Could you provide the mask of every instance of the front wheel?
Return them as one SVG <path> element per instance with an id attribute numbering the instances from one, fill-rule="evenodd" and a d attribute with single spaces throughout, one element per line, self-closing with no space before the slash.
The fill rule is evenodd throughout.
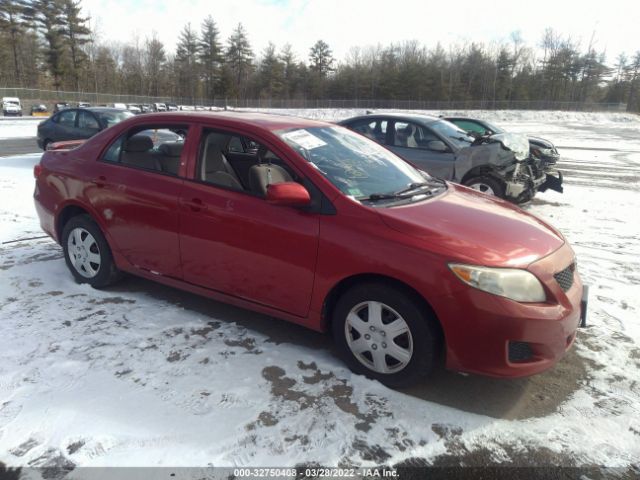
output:
<path id="1" fill-rule="evenodd" d="M 468 187 L 486 194 L 502 198 L 505 198 L 505 187 L 500 181 L 490 176 L 484 175 L 472 177 L 464 181 L 463 184 Z"/>
<path id="2" fill-rule="evenodd" d="M 353 371 L 377 380 L 391 387 L 407 386 L 426 376 L 433 369 L 439 350 L 439 338 L 434 320 L 421 304 L 401 289 L 376 283 L 368 283 L 356 286 L 345 293 L 338 301 L 334 312 L 332 326 L 334 339 L 342 356 Z"/>
<path id="3" fill-rule="evenodd" d="M 116 282 L 120 277 L 120 273 L 116 267 L 108 244 L 98 225 L 87 215 L 80 215 L 70 219 L 64 227 L 62 235 L 62 245 L 67 266 L 78 283 L 87 283 L 96 288 L 105 287 Z"/>

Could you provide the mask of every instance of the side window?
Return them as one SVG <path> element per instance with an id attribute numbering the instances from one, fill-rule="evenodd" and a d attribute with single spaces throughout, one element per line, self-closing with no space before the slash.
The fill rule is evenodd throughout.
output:
<path id="1" fill-rule="evenodd" d="M 180 161 L 188 126 L 182 125 L 154 125 L 152 126 L 138 127 L 125 133 L 113 142 L 102 157 L 103 161 L 119 164 L 130 167 L 153 171 L 173 176 L 178 176 L 180 167 Z"/>
<path id="2" fill-rule="evenodd" d="M 408 122 L 395 122 L 394 142 L 394 146 L 419 149 L 428 149 L 429 142 L 439 139 L 433 132 L 423 126 Z"/>
<path id="3" fill-rule="evenodd" d="M 387 125 L 387 121 L 381 120 L 362 120 L 349 126 L 350 129 L 363 135 L 379 143 L 385 144 Z"/>
<path id="4" fill-rule="evenodd" d="M 466 132 L 476 132 L 480 134 L 484 134 L 486 129 L 479 124 L 475 122 L 463 120 L 456 120 L 450 123 L 454 123 L 458 127 Z"/>
<path id="5" fill-rule="evenodd" d="M 76 111 L 74 110 L 67 110 L 60 113 L 58 117 L 57 123 L 63 126 L 70 127 L 75 127 Z"/>
<path id="6" fill-rule="evenodd" d="M 120 155 L 125 137 L 125 134 L 116 140 L 108 149 L 103 156 L 103 160 L 108 162 L 112 162 L 116 163 L 120 161 Z"/>
<path id="7" fill-rule="evenodd" d="M 78 116 L 78 128 L 85 129 L 99 129 L 100 127 L 96 118 L 92 113 L 85 111 L 79 111 Z"/>
<path id="8" fill-rule="evenodd" d="M 199 153 L 197 175 L 198 180 L 223 188 L 239 191 L 258 196 L 265 196 L 267 188 L 271 184 L 294 181 L 296 177 L 286 163 L 266 147 L 252 139 L 244 138 L 245 143 L 251 147 L 245 150 L 242 140 L 236 135 L 220 131 L 207 129 L 203 130 Z M 242 152 L 243 156 L 235 155 Z M 238 146 L 242 147 L 239 152 Z"/>

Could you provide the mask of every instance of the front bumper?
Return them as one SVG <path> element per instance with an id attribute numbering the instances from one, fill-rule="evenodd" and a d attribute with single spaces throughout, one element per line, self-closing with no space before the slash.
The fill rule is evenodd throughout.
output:
<path id="1" fill-rule="evenodd" d="M 547 173 L 544 182 L 538 187 L 538 191 L 543 192 L 549 189 L 556 191 L 563 194 L 563 176 L 561 171 L 557 171 L 557 177 L 550 174 L 552 173 Z"/>
<path id="2" fill-rule="evenodd" d="M 548 302 L 531 304 L 517 302 L 469 287 L 463 291 L 442 299 L 446 305 L 439 302 L 438 315 L 443 325 L 447 346 L 447 368 L 497 377 L 518 377 L 532 375 L 548 369 L 561 359 L 575 339 L 577 329 L 583 316 L 583 287 L 578 274 L 574 272 L 574 283 L 567 292 L 563 291 L 552 275 L 563 269 L 574 260 L 572 249 L 566 244 L 559 250 L 529 266 L 529 270 L 539 278 L 547 291 Z M 514 345 L 527 344 L 531 355 L 525 360 L 519 359 L 515 361 L 510 355 L 510 348 Z"/>

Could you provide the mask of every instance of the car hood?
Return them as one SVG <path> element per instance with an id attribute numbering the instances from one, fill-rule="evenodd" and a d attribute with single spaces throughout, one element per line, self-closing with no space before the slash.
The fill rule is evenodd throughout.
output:
<path id="1" fill-rule="evenodd" d="M 531 144 L 542 148 L 554 148 L 554 144 L 548 140 L 539 137 L 535 137 L 529 136 L 528 139 Z"/>
<path id="2" fill-rule="evenodd" d="M 562 234 L 543 221 L 511 204 L 501 200 L 458 185 L 448 184 L 448 192 L 433 199 L 404 206 L 389 208 L 381 208 L 377 210 L 383 222 L 389 227 L 402 233 L 424 240 L 424 249 L 432 251 L 439 250 L 453 260 L 488 266 L 524 267 L 533 262 L 552 253 L 565 243 Z"/>

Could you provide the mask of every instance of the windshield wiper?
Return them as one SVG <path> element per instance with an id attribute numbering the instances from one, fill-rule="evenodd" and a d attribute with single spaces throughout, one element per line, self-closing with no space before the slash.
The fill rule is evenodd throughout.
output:
<path id="1" fill-rule="evenodd" d="M 395 192 L 387 193 L 374 193 L 364 197 L 359 197 L 358 200 L 376 201 L 390 199 L 409 198 L 415 195 L 417 190 L 420 190 L 430 186 L 430 184 L 426 182 L 417 182 L 411 184 L 406 188 Z M 429 194 L 432 192 L 430 190 L 428 192 L 424 192 L 421 194 Z"/>
<path id="2" fill-rule="evenodd" d="M 394 195 L 400 196 L 416 190 L 422 189 L 430 186 L 430 184 L 426 182 L 414 182 L 416 183 L 412 183 L 406 188 L 393 193 L 396 194 Z"/>

